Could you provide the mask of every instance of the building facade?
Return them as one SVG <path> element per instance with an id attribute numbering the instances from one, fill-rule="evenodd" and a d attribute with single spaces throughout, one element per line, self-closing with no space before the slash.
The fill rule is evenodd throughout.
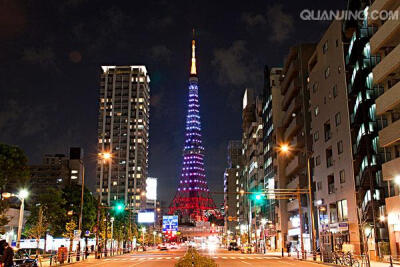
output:
<path id="1" fill-rule="evenodd" d="M 145 66 L 102 66 L 101 70 L 98 127 L 98 153 L 99 157 L 97 167 L 97 188 L 103 204 L 110 205 L 114 202 L 118 201 L 122 202 L 136 210 L 144 208 L 146 204 L 146 197 L 145 190 L 148 171 L 148 142 L 149 138 L 150 78 Z M 106 159 L 103 155 L 108 155 Z"/>
<path id="2" fill-rule="evenodd" d="M 241 170 L 242 162 L 242 144 L 240 140 L 232 140 L 229 141 L 227 150 L 228 154 L 227 163 L 228 161 L 228 166 L 225 170 L 224 175 L 224 207 L 225 215 L 224 219 L 226 228 L 225 231 L 228 235 L 232 235 L 232 238 L 239 235 L 239 223 L 240 191 L 240 187 L 239 182 Z"/>
<path id="3" fill-rule="evenodd" d="M 264 174 L 263 167 L 264 163 L 263 154 L 263 126 L 262 115 L 263 101 L 261 96 L 256 96 L 254 89 L 245 89 L 243 99 L 242 122 L 242 149 L 243 163 L 242 178 L 240 184 L 242 189 L 247 193 L 242 196 L 243 200 L 243 210 L 242 221 L 248 224 L 246 229 L 250 242 L 258 242 L 261 229 L 261 219 L 264 218 L 265 197 L 262 193 L 264 190 Z M 255 245 L 259 246 L 259 242 Z"/>
<path id="4" fill-rule="evenodd" d="M 280 126 L 283 115 L 281 108 L 282 97 L 280 93 L 280 80 L 282 73 L 282 68 L 271 68 L 265 67 L 264 72 L 264 82 L 263 99 L 264 99 L 262 115 L 263 121 L 263 155 L 264 163 L 263 167 L 264 175 L 264 189 L 271 192 L 277 188 L 279 188 L 279 180 L 278 169 L 279 163 L 278 152 L 276 148 L 280 142 Z M 266 198 L 264 208 L 265 220 L 262 225 L 263 235 L 263 240 L 265 240 L 265 246 L 270 250 L 279 250 L 285 246 L 282 246 L 282 238 L 280 226 L 279 202 L 272 195 L 268 194 Z"/>
<path id="5" fill-rule="evenodd" d="M 385 198 L 388 194 L 386 185 L 383 180 L 382 173 L 382 164 L 389 155 L 385 149 L 380 147 L 379 131 L 387 125 L 386 117 L 377 115 L 375 101 L 383 92 L 382 86 L 374 82 L 375 78 L 372 71 L 381 60 L 380 55 L 371 54 L 371 38 L 377 30 L 376 26 L 368 24 L 368 12 L 370 1 L 354 0 L 349 0 L 348 6 L 351 11 L 363 11 L 365 16 L 361 20 L 352 19 L 344 21 L 344 42 L 348 101 L 350 117 L 350 127 L 352 132 L 351 141 L 353 153 L 353 166 L 357 195 L 358 215 L 361 226 L 362 246 L 362 251 L 370 254 L 371 258 L 375 259 L 380 255 L 386 254 L 388 236 L 386 224 L 380 221 L 380 217 L 385 215 Z"/>
<path id="6" fill-rule="evenodd" d="M 311 143 L 310 127 L 311 115 L 309 109 L 309 93 L 307 89 L 308 67 L 308 61 L 315 49 L 315 44 L 303 44 L 291 47 L 284 64 L 280 81 L 281 94 L 283 98 L 281 104 L 282 112 L 285 114 L 281 123 L 281 141 L 294 149 L 288 154 L 278 153 L 283 161 L 281 168 L 279 168 L 279 188 L 296 189 L 304 189 L 308 190 L 307 167 L 307 159 L 311 157 L 312 141 Z M 281 232 L 285 239 L 281 242 L 289 243 L 294 247 L 300 249 L 301 243 L 301 236 L 303 236 L 305 250 L 311 250 L 310 238 L 311 224 L 309 209 L 310 203 L 306 194 L 300 195 L 301 208 L 297 199 L 281 200 L 279 204 L 280 214 L 282 214 L 281 223 Z"/>
<path id="7" fill-rule="evenodd" d="M 61 189 L 65 186 L 72 183 L 81 184 L 84 179 L 84 172 L 85 170 L 83 160 L 83 149 L 78 147 L 71 147 L 70 150 L 69 156 L 64 154 L 45 154 L 43 157 L 42 164 L 29 166 L 31 178 L 30 179 L 30 190 L 33 195 L 37 195 L 45 188 L 57 188 Z"/>
<path id="8" fill-rule="evenodd" d="M 372 18 L 372 16 L 368 18 L 368 26 L 376 29 L 370 39 L 369 47 L 371 55 L 381 60 L 372 68 L 372 88 L 380 88 L 379 95 L 375 100 L 377 122 L 379 131 L 378 135 L 380 148 L 384 150 L 382 161 L 382 179 L 389 189 L 387 197 L 385 202 L 386 206 L 386 214 L 379 214 L 380 218 L 380 223 L 386 224 L 389 229 L 391 256 L 398 257 L 400 253 L 400 199 L 398 186 L 400 182 L 400 69 L 400 2 L 395 0 L 374 0 L 369 8 L 369 13 L 390 12 L 397 13 L 397 18 L 381 20 Z"/>
<path id="9" fill-rule="evenodd" d="M 316 186 L 314 195 L 317 210 L 318 234 L 318 240 L 324 251 L 330 251 L 334 249 L 342 249 L 343 244 L 351 244 L 353 250 L 358 254 L 360 253 L 360 240 L 354 175 L 350 125 L 350 119 L 348 109 L 346 75 L 344 63 L 344 54 L 342 36 L 342 21 L 336 20 L 329 27 L 322 37 L 309 61 L 309 74 L 310 108 L 312 113 L 311 132 L 313 139 L 313 144 L 312 148 L 314 161 L 313 180 Z"/>

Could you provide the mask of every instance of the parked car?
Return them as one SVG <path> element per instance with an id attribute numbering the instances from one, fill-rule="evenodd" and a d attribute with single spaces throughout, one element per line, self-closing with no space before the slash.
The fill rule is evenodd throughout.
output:
<path id="1" fill-rule="evenodd" d="M 254 251 L 254 247 L 250 245 L 243 245 L 241 248 L 241 253 L 248 254 L 253 253 Z"/>
<path id="2" fill-rule="evenodd" d="M 26 250 L 21 249 L 17 251 L 15 251 L 14 258 L 14 266 L 19 267 L 38 267 L 39 265 L 38 260 L 35 256 L 35 258 L 31 258 L 29 255 L 26 251 Z"/>
<path id="3" fill-rule="evenodd" d="M 239 247 L 237 243 L 235 242 L 230 242 L 229 246 L 228 247 L 228 251 L 232 251 L 231 250 L 235 251 L 239 251 Z"/>
<path id="4" fill-rule="evenodd" d="M 168 250 L 168 248 L 166 244 L 163 243 L 158 245 L 158 249 L 161 251 L 164 250 Z"/>

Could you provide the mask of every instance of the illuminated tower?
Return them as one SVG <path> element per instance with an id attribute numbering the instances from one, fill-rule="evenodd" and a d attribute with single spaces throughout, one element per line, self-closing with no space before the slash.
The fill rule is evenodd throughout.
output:
<path id="1" fill-rule="evenodd" d="M 196 66 L 195 47 L 195 40 L 192 40 L 192 55 L 189 85 L 188 110 L 186 120 L 185 143 L 183 151 L 183 164 L 181 176 L 176 194 L 169 208 L 169 213 L 179 215 L 181 222 L 207 221 L 206 212 L 215 209 L 215 205 L 210 195 L 207 183 L 204 166 L 204 147 L 202 146 L 200 114 L 199 110 L 200 108 L 198 92 L 198 82 Z"/>

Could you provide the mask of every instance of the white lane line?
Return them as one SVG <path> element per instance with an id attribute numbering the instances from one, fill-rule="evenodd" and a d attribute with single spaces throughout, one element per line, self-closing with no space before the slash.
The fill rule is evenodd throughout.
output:
<path id="1" fill-rule="evenodd" d="M 282 263 L 285 264 L 294 265 L 296 264 L 284 261 L 277 261 Z"/>
<path id="2" fill-rule="evenodd" d="M 245 261 L 242 260 L 240 261 L 248 265 L 252 265 L 251 264 Z"/>
<path id="3" fill-rule="evenodd" d="M 175 259 L 180 259 L 180 257 L 175 257 Z"/>
<path id="4" fill-rule="evenodd" d="M 245 259 L 245 257 L 238 257 L 241 259 Z"/>
<path id="5" fill-rule="evenodd" d="M 236 257 L 230 257 L 230 259 L 236 259 Z"/>
<path id="6" fill-rule="evenodd" d="M 171 259 L 173 257 L 166 257 L 166 259 Z"/>

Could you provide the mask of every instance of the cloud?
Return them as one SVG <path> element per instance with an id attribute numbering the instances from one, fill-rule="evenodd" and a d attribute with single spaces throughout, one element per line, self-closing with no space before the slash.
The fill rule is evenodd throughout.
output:
<path id="1" fill-rule="evenodd" d="M 247 86 L 256 83 L 258 76 L 261 73 L 259 72 L 256 60 L 250 53 L 246 47 L 246 42 L 242 40 L 238 40 L 233 42 L 231 46 L 225 49 L 216 49 L 214 52 L 214 58 L 212 64 L 216 69 L 218 77 L 218 83 L 222 85 Z"/>
<path id="2" fill-rule="evenodd" d="M 245 22 L 247 26 L 252 27 L 259 25 L 265 25 L 267 22 L 264 16 L 260 14 L 253 15 L 248 13 L 244 13 L 241 18 L 243 22 Z"/>
<path id="3" fill-rule="evenodd" d="M 29 48 L 24 50 L 22 59 L 28 62 L 33 64 L 37 64 L 44 68 L 53 68 L 56 66 L 55 61 L 55 55 L 52 49 L 51 48 L 37 49 L 31 48 Z"/>
<path id="4" fill-rule="evenodd" d="M 282 42 L 289 38 L 290 33 L 294 30 L 294 21 L 292 16 L 283 12 L 282 5 L 278 4 L 279 5 L 270 6 L 267 10 L 267 18 L 268 24 L 271 28 L 270 41 Z"/>
<path id="5" fill-rule="evenodd" d="M 152 58 L 153 59 L 159 61 L 170 62 L 172 54 L 172 51 L 164 45 L 158 45 L 151 47 L 151 49 L 150 54 Z"/>

